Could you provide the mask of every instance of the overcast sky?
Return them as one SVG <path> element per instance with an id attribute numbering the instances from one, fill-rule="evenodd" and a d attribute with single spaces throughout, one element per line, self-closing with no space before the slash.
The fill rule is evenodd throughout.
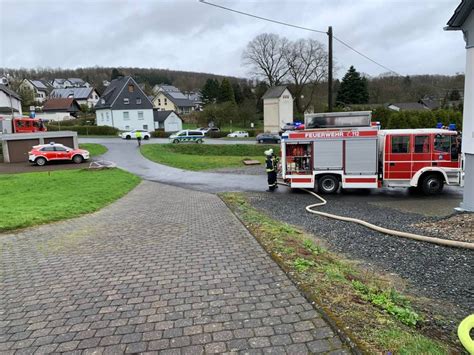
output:
<path id="1" fill-rule="evenodd" d="M 0 67 L 20 68 L 50 67 L 73 68 L 91 66 L 117 67 L 122 66 L 149 67 L 213 73 L 245 77 L 250 70 L 242 65 L 241 54 L 247 43 L 260 33 L 271 32 L 293 39 L 311 37 L 327 44 L 327 36 L 278 25 L 232 13 L 191 0 L 0 0 Z M 214 3 L 262 16 L 324 31 L 332 24 L 334 34 L 368 56 L 402 74 L 453 74 L 464 71 L 465 51 L 461 32 L 442 31 L 460 0 L 305 0 L 242 0 L 238 1 L 208 0 Z M 351 64 L 360 71 L 375 76 L 386 71 L 335 42 L 334 55 L 340 69 L 337 76 L 341 77 Z"/>

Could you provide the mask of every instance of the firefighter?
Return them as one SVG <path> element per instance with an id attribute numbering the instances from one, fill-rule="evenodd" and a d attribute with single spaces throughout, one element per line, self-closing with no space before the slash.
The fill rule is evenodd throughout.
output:
<path id="1" fill-rule="evenodd" d="M 140 131 L 138 131 L 134 134 L 136 134 L 137 144 L 138 142 L 138 147 L 142 146 L 141 145 L 141 142 L 142 136 Z"/>
<path id="2" fill-rule="evenodd" d="M 277 180 L 277 170 L 278 160 L 274 157 L 273 150 L 274 149 L 270 149 L 264 152 L 264 153 L 266 157 L 266 162 L 265 160 L 266 167 L 268 186 L 268 192 L 273 192 L 277 187 L 278 189 Z"/>

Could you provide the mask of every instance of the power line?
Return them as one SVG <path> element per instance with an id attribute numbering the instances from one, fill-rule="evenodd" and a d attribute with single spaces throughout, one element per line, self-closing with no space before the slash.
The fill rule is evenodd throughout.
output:
<path id="1" fill-rule="evenodd" d="M 398 76 L 402 76 L 402 75 L 391 69 L 372 59 L 356 49 L 351 46 L 342 40 L 335 36 L 333 36 L 334 39 L 345 46 L 363 57 L 377 65 L 387 70 L 391 73 L 395 74 Z"/>
<path id="2" fill-rule="evenodd" d="M 290 27 L 292 27 L 304 30 L 318 33 L 327 34 L 327 32 L 313 29 L 296 25 L 291 24 L 280 21 L 275 20 L 259 16 L 244 12 L 233 9 L 223 6 L 211 3 L 204 0 L 199 0 L 201 3 L 219 8 L 232 12 L 247 16 L 274 23 Z"/>
<path id="3" fill-rule="evenodd" d="M 265 21 L 274 23 L 303 30 L 317 33 L 328 34 L 326 31 L 323 31 L 296 25 L 281 21 L 279 21 L 268 18 L 237 10 L 223 6 L 212 3 L 205 0 L 199 0 L 201 3 L 219 8 L 225 10 L 236 13 L 246 16 L 259 19 Z M 351 50 L 375 64 L 388 71 L 398 76 L 402 76 L 402 75 L 391 69 L 385 66 L 371 58 L 354 48 L 342 40 L 335 36 L 333 36 L 334 39 L 346 47 Z"/>

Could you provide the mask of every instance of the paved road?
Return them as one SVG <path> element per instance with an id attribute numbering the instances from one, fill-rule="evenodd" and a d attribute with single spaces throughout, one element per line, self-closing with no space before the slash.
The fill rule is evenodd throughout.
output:
<path id="1" fill-rule="evenodd" d="M 88 353 L 158 352 L 178 354 L 220 353 L 237 350 L 253 353 L 297 353 L 320 352 L 348 353 L 338 338 L 287 277 L 269 257 L 245 228 L 215 195 L 146 181 L 122 199 L 94 214 L 71 220 L 42 226 L 0 236 L 0 353 L 31 354 L 76 351 Z"/>
<path id="2" fill-rule="evenodd" d="M 116 138 L 80 138 L 80 142 L 87 143 L 99 143 L 104 145 L 110 150 L 102 157 L 106 160 L 116 162 L 118 166 L 139 176 L 144 179 L 179 186 L 183 186 L 197 190 L 211 192 L 234 191 L 261 191 L 267 188 L 266 176 L 245 175 L 239 174 L 196 172 L 179 169 L 155 163 L 143 157 L 137 147 L 136 141 L 127 141 Z M 235 144 L 235 141 L 208 139 L 207 144 Z M 168 143 L 167 139 L 154 139 L 144 143 Z M 251 140 L 250 144 L 255 144 Z"/>

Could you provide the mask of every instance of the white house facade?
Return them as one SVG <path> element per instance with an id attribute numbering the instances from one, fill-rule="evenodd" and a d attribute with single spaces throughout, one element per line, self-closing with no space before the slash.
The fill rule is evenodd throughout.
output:
<path id="1" fill-rule="evenodd" d="M 154 125 L 153 110 L 148 109 L 144 110 L 117 110 L 107 109 L 101 110 L 97 109 L 96 112 L 97 126 L 109 126 L 118 128 L 120 130 L 128 130 L 137 129 L 154 130 Z"/>
<path id="2" fill-rule="evenodd" d="M 166 132 L 174 132 L 182 130 L 182 120 L 180 116 L 176 112 L 172 111 L 163 111 L 156 109 L 153 110 L 154 118 L 154 130 L 162 129 Z"/>
<path id="3" fill-rule="evenodd" d="M 446 30 L 462 30 L 466 44 L 466 60 L 464 97 L 462 137 L 462 151 L 465 158 L 464 165 L 465 173 L 463 195 L 463 201 L 460 208 L 467 211 L 474 211 L 474 0 L 463 0 L 457 8 L 447 24 Z"/>
<path id="4" fill-rule="evenodd" d="M 2 84 L 0 84 L 0 115 L 11 116 L 12 109 L 13 107 L 13 115 L 22 115 L 21 99 L 19 95 Z"/>
<path id="5" fill-rule="evenodd" d="M 293 122 L 293 99 L 289 90 L 284 86 L 278 86 L 269 88 L 262 98 L 264 106 L 264 130 L 267 132 L 279 132 L 284 125 L 289 122 Z"/>
<path id="6" fill-rule="evenodd" d="M 154 130 L 154 126 L 153 105 L 146 95 L 131 76 L 115 78 L 107 88 L 95 107 L 96 111 L 96 120 L 98 126 L 109 126 L 117 128 L 120 130 L 130 130 L 137 129 Z"/>

